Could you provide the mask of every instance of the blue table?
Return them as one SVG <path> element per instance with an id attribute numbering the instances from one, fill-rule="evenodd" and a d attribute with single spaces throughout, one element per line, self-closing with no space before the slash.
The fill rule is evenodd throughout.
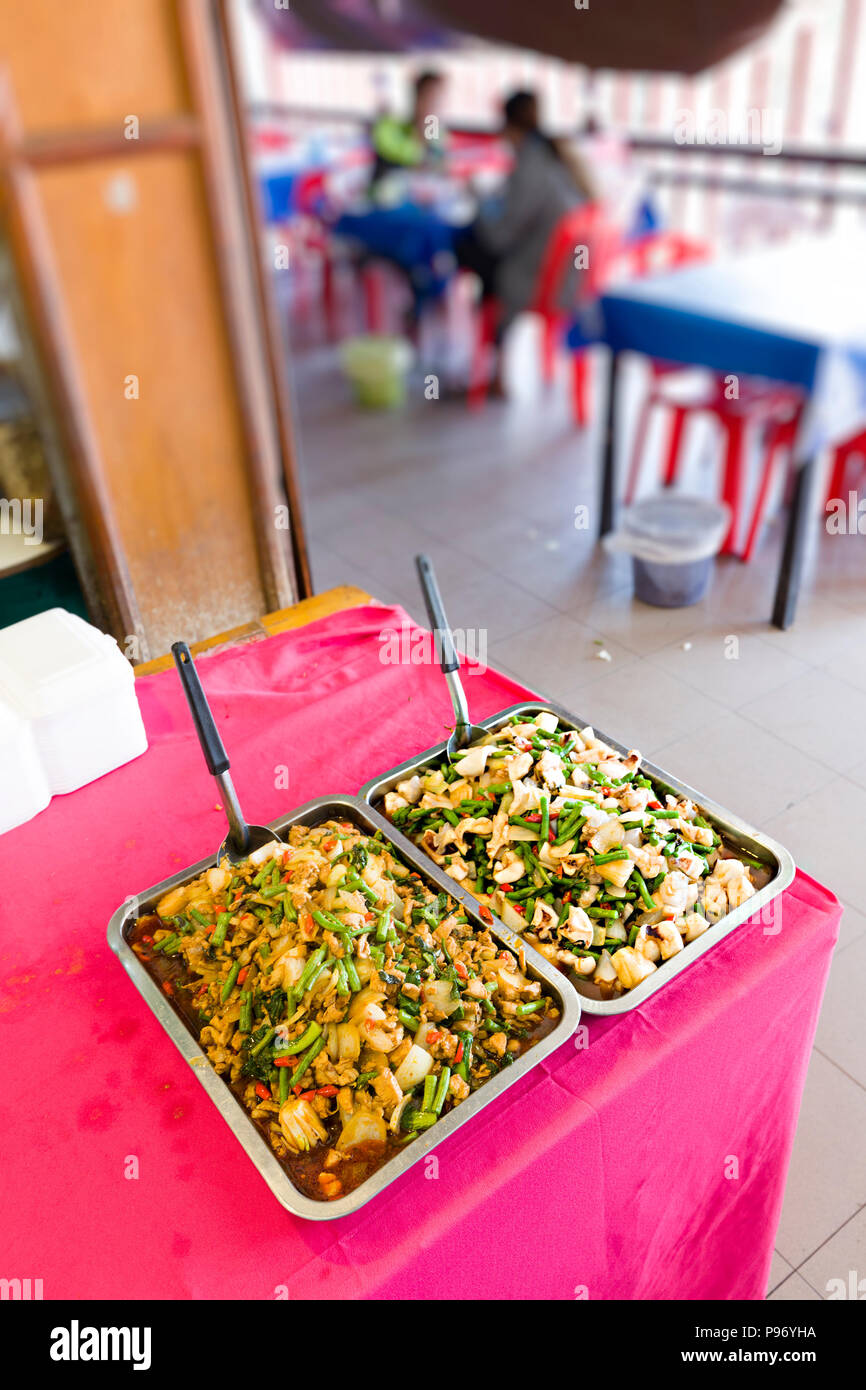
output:
<path id="1" fill-rule="evenodd" d="M 866 419 L 866 235 L 809 237 L 736 257 L 635 281 L 602 297 L 598 337 L 612 349 L 611 377 L 603 442 L 601 535 L 613 528 L 615 507 L 616 399 L 621 355 L 625 350 L 730 374 L 761 376 L 803 387 L 808 397 L 794 456 L 799 465 L 788 519 L 773 613 L 773 624 L 784 629 L 793 621 L 803 562 L 808 518 L 818 451 L 856 432 Z M 576 327 L 569 340 L 574 348 L 586 341 L 586 330 Z"/>
<path id="2" fill-rule="evenodd" d="M 457 228 L 434 209 L 407 202 L 393 207 L 373 207 L 367 210 L 342 214 L 332 228 L 335 233 L 358 243 L 366 254 L 391 261 L 406 272 L 417 300 L 422 301 L 438 297 L 444 290 L 453 267 L 453 248 Z"/>

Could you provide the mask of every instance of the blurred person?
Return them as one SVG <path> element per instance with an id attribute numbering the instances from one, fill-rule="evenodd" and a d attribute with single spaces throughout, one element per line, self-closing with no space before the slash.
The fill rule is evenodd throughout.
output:
<path id="1" fill-rule="evenodd" d="M 483 298 L 493 298 L 502 306 L 497 335 L 499 342 L 513 319 L 532 304 L 540 271 L 554 228 L 564 215 L 583 202 L 594 200 L 594 187 L 581 162 L 563 142 L 547 135 L 540 126 L 537 94 L 531 91 L 520 89 L 503 102 L 503 137 L 514 149 L 514 164 L 496 206 L 482 212 L 456 240 L 455 251 L 459 265 L 480 277 Z M 498 363 L 493 384 L 494 393 L 502 394 Z"/>
<path id="2" fill-rule="evenodd" d="M 392 114 L 383 114 L 372 124 L 371 139 L 374 156 L 374 166 L 370 186 L 373 191 L 387 174 L 395 170 L 417 169 L 441 159 L 443 148 L 439 126 L 445 83 L 443 75 L 433 70 L 425 70 L 416 77 L 413 86 L 413 101 L 412 112 L 407 120 L 402 120 Z"/>

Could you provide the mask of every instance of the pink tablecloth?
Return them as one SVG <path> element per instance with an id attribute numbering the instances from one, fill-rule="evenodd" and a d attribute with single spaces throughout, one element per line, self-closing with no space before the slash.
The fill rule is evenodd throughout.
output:
<path id="1" fill-rule="evenodd" d="M 747 923 L 639 1010 L 615 1019 L 585 1019 L 587 1028 L 485 1113 L 362 1211 L 334 1223 L 312 1224 L 291 1217 L 276 1202 L 107 948 L 105 926 L 118 902 L 216 848 L 224 828 L 173 671 L 137 684 L 151 746 L 142 758 L 76 793 L 56 798 L 39 818 L 0 839 L 2 1102 L 1 1273 L 43 1279 L 45 1297 L 287 1297 L 727 1298 L 763 1295 L 804 1076 L 839 915 L 833 895 L 802 873 L 786 895 L 778 935 Z M 380 633 L 405 621 L 403 612 L 368 605 L 256 645 L 219 653 L 199 663 L 248 815 L 262 822 L 316 794 L 357 790 L 366 777 L 441 738 L 451 711 L 437 668 L 382 663 Z M 521 697 L 521 688 L 491 671 L 468 679 L 472 712 L 481 717 Z M 275 789 L 281 766 L 288 768 L 289 792 Z"/>

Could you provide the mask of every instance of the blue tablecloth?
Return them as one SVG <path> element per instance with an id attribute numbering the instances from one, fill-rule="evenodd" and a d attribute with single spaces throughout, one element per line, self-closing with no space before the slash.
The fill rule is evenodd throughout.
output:
<path id="1" fill-rule="evenodd" d="M 811 396 L 796 450 L 799 457 L 809 457 L 821 447 L 852 435 L 866 420 L 866 236 L 857 234 L 802 238 L 746 254 L 638 280 L 602 296 L 598 325 L 576 324 L 567 338 L 574 350 L 595 338 L 617 351 L 631 350 L 663 360 L 706 367 L 724 373 L 759 376 L 802 387 Z"/>
<path id="2" fill-rule="evenodd" d="M 369 209 L 362 212 L 342 214 L 333 227 L 334 233 L 359 243 L 368 254 L 391 261 L 407 273 L 416 297 L 420 300 L 433 298 L 442 293 L 454 268 L 453 249 L 457 228 L 433 209 L 424 208 L 409 202 L 394 207 Z"/>

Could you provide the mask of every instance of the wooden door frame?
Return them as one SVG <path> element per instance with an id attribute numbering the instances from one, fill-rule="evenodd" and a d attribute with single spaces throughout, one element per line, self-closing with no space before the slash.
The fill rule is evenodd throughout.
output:
<path id="1" fill-rule="evenodd" d="M 93 616 L 120 638 L 138 634 L 142 660 L 148 656 L 141 617 L 102 466 L 99 445 L 75 357 L 63 297 L 37 189 L 37 171 L 82 161 L 117 158 L 146 158 L 150 153 L 187 150 L 200 158 L 210 223 L 211 247 L 219 278 L 222 311 L 237 390 L 249 491 L 265 609 L 280 609 L 312 593 L 284 363 L 285 357 L 261 261 L 258 218 L 246 148 L 228 20 L 220 0 L 178 0 L 177 29 L 193 110 L 148 125 L 137 140 L 127 140 L 121 128 L 24 135 L 17 117 L 10 78 L 0 70 L 0 192 L 9 247 L 24 308 L 25 332 L 30 332 L 53 419 L 62 440 L 67 479 L 58 489 L 73 554 Z M 276 526 L 274 507 L 288 506 L 288 533 Z"/>

